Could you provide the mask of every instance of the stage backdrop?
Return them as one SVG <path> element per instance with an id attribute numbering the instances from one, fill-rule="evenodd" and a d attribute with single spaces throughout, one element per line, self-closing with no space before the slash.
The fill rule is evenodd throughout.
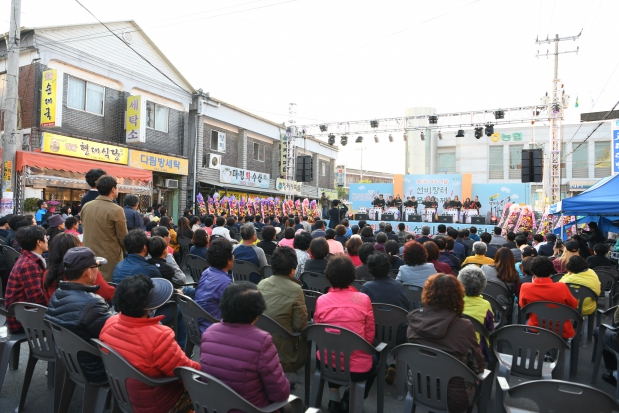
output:
<path id="1" fill-rule="evenodd" d="M 386 202 L 389 196 L 393 195 L 393 184 L 383 183 L 363 183 L 359 184 L 349 184 L 349 199 L 352 204 L 352 213 L 356 213 L 359 207 L 372 208 L 371 204 L 375 197 L 382 194 Z"/>
<path id="2" fill-rule="evenodd" d="M 492 212 L 500 219 L 502 213 L 506 203 L 509 202 L 525 205 L 529 204 L 530 200 L 530 184 L 524 183 L 499 183 L 495 184 L 472 184 L 472 199 L 477 196 L 482 205 L 480 212 L 481 216 L 486 216 L 488 212 Z"/>
<path id="3" fill-rule="evenodd" d="M 434 196 L 437 200 L 439 204 L 439 211 L 442 207 L 442 204 L 448 196 L 453 200 L 454 196 L 458 196 L 462 202 L 461 196 L 462 190 L 462 176 L 458 174 L 408 174 L 404 176 L 404 193 L 403 200 L 410 196 L 424 199 L 428 196 Z"/>

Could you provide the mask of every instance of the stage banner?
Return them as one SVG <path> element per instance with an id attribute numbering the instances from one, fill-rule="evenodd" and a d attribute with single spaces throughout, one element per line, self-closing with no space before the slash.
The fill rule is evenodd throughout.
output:
<path id="1" fill-rule="evenodd" d="M 404 175 L 404 200 L 408 197 L 416 197 L 419 201 L 423 200 L 428 196 L 434 196 L 439 204 L 439 212 L 444 202 L 448 197 L 453 200 L 455 196 L 459 197 L 461 202 L 464 202 L 461 198 L 462 188 L 462 176 L 459 174 L 411 174 L 409 175 Z"/>
<path id="2" fill-rule="evenodd" d="M 352 213 L 356 213 L 358 211 L 359 207 L 372 208 L 372 201 L 381 194 L 386 201 L 388 197 L 393 195 L 393 184 L 385 183 L 372 183 L 352 184 L 349 185 L 349 199 L 352 204 Z"/>
<path id="3" fill-rule="evenodd" d="M 480 209 L 480 216 L 486 216 L 490 212 L 499 219 L 501 218 L 505 205 L 510 202 L 527 206 L 530 202 L 530 184 L 524 183 L 512 183 L 482 184 L 472 184 L 472 194 L 473 198 L 477 196 L 482 206 Z"/>

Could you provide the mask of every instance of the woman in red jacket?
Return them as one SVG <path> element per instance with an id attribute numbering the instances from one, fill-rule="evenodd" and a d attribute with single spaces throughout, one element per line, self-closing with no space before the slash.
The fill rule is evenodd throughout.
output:
<path id="1" fill-rule="evenodd" d="M 160 324 L 164 316 L 154 316 L 155 310 L 167 302 L 173 293 L 172 282 L 162 278 L 152 278 L 139 274 L 124 279 L 118 286 L 113 300 L 114 306 L 120 313 L 108 319 L 99 336 L 101 341 L 108 344 L 143 374 L 153 378 L 174 377 L 174 368 L 182 366 L 199 369 L 200 365 L 186 356 L 175 340 L 173 329 Z M 131 379 L 127 384 L 127 388 L 134 413 L 182 412 L 191 407 L 191 401 L 181 382 L 177 381 L 163 386 L 152 387 Z"/>

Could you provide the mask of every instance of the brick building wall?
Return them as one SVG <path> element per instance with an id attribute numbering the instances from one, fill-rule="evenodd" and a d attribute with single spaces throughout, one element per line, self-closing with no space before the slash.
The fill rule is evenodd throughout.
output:
<path id="1" fill-rule="evenodd" d="M 273 152 L 273 144 L 266 143 L 266 142 L 254 139 L 248 137 L 247 142 L 247 169 L 258 172 L 272 174 Z M 264 150 L 265 154 L 264 161 L 261 161 L 254 159 L 255 155 L 254 150 L 254 143 L 264 145 Z M 272 175 L 272 179 L 278 177 Z"/>
<path id="2" fill-rule="evenodd" d="M 202 145 L 202 150 L 198 152 L 204 155 L 212 153 L 222 155 L 222 165 L 237 166 L 238 148 L 238 134 L 225 129 L 208 124 L 207 122 L 203 122 L 202 129 L 203 137 L 202 142 L 199 143 L 199 150 Z M 225 153 L 219 152 L 211 149 L 211 140 L 212 130 L 226 134 L 226 149 Z"/>

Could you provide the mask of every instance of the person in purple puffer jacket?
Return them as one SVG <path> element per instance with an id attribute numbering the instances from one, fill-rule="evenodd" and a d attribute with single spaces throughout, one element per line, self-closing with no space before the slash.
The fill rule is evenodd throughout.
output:
<path id="1" fill-rule="evenodd" d="M 265 301 L 256 285 L 250 282 L 237 282 L 229 285 L 224 292 L 220 304 L 222 318 L 221 322 L 210 326 L 202 335 L 200 362 L 202 371 L 219 379 L 252 404 L 260 408 L 276 402 L 286 401 L 290 394 L 290 385 L 282 369 L 276 348 L 273 343 L 271 335 L 253 325 L 266 309 Z M 229 412 L 239 412 L 237 409 Z"/>

